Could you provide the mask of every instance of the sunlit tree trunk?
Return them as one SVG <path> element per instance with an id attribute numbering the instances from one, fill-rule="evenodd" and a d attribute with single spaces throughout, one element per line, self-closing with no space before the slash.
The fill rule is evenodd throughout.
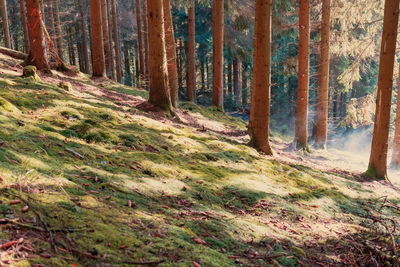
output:
<path id="1" fill-rule="evenodd" d="M 62 33 L 60 21 L 58 5 L 58 0 L 53 0 L 53 5 L 55 24 L 56 33 L 56 37 L 57 43 L 56 41 L 57 46 L 58 54 L 61 59 L 63 59 L 62 37 Z"/>
<path id="2" fill-rule="evenodd" d="M 28 18 L 28 24 L 34 26 L 29 27 L 29 34 L 30 42 L 31 46 L 27 61 L 27 64 L 36 66 L 38 70 L 50 71 L 50 69 L 47 57 L 46 46 L 45 38 L 43 30 L 43 24 L 38 22 L 41 18 L 41 11 L 40 4 L 39 0 L 27 0 L 26 3 Z"/>
<path id="3" fill-rule="evenodd" d="M 164 6 L 165 27 L 166 41 L 167 58 L 168 64 L 168 74 L 170 93 L 171 101 L 173 106 L 176 107 L 178 102 L 178 75 L 177 62 L 176 47 L 172 17 L 171 12 L 170 0 L 164 0 L 163 4 Z"/>
<path id="4" fill-rule="evenodd" d="M 98 0 L 90 0 L 91 27 L 92 37 L 92 62 L 93 76 L 106 77 L 105 60 L 104 55 L 103 34 L 102 25 L 101 2 Z"/>
<path id="5" fill-rule="evenodd" d="M 315 125 L 316 130 L 315 143 L 318 148 L 325 148 L 327 141 L 328 113 L 329 82 L 329 75 L 330 45 L 329 41 L 330 29 L 330 0 L 322 0 L 322 18 L 321 31 L 320 54 L 319 83 L 317 91 L 316 114 Z"/>
<path id="6" fill-rule="evenodd" d="M 8 17 L 7 10 L 7 5 L 6 0 L 0 0 L 1 13 L 2 17 L 2 21 L 4 38 L 4 43 L 7 48 L 11 48 L 10 34 L 9 29 Z"/>
<path id="7" fill-rule="evenodd" d="M 390 123 L 391 104 L 392 100 L 393 73 L 398 25 L 399 11 L 399 0 L 385 0 L 384 18 L 383 27 L 381 46 L 377 96 L 375 118 L 374 128 L 369 165 L 368 173 L 376 179 L 385 179 L 387 172 L 387 162 L 388 142 Z"/>
<path id="8" fill-rule="evenodd" d="M 165 42 L 164 13 L 163 15 L 163 0 L 150 0 L 148 3 L 148 21 L 150 30 L 149 33 L 149 54 L 150 78 L 151 82 L 149 102 L 167 111 L 172 111 L 172 106 L 170 97 L 168 81 L 167 56 Z"/>
<path id="9" fill-rule="evenodd" d="M 391 164 L 396 167 L 400 167 L 400 63 L 399 66 L 399 72 L 397 84 L 398 85 L 397 100 L 396 114 L 395 129 L 393 144 L 392 159 Z"/>
<path id="10" fill-rule="evenodd" d="M 308 130 L 308 109 L 309 87 L 309 50 L 310 28 L 310 0 L 301 0 L 299 10 L 299 43 L 298 66 L 298 91 L 296 111 L 295 144 L 296 148 L 305 149 L 307 148 Z"/>
<path id="11" fill-rule="evenodd" d="M 270 105 L 271 72 L 271 10 L 272 0 L 256 0 L 255 8 L 256 12 L 255 17 L 255 33 L 254 56 L 254 71 L 253 75 L 254 85 L 254 102 L 251 103 L 251 113 L 253 113 L 253 122 L 249 129 L 250 130 L 251 144 L 257 149 L 268 155 L 272 155 L 272 150 L 269 143 L 269 127 Z"/>
<path id="12" fill-rule="evenodd" d="M 195 54 L 195 2 L 196 1 L 192 0 L 188 12 L 188 101 L 195 101 L 196 91 L 196 81 Z"/>
<path id="13" fill-rule="evenodd" d="M 89 59 L 87 43 L 86 28 L 86 21 L 84 12 L 83 7 L 82 0 L 81 0 L 78 1 L 80 14 L 80 21 L 82 36 L 82 46 L 83 66 L 83 70 L 85 73 L 89 73 Z"/>
<path id="14" fill-rule="evenodd" d="M 114 48 L 115 52 L 116 72 L 116 77 L 118 82 L 121 83 L 121 78 L 122 80 L 121 73 L 121 69 L 120 52 L 119 48 L 120 48 L 118 35 L 117 18 L 116 4 L 115 0 L 111 0 L 112 15 L 112 19 L 114 36 Z"/>
<path id="15" fill-rule="evenodd" d="M 145 54 L 144 61 L 144 73 L 145 87 L 148 88 L 150 82 L 149 67 L 149 47 L 148 34 L 149 36 L 148 27 L 148 19 L 146 13 L 147 15 L 147 0 L 142 0 L 143 14 L 143 26 L 144 46 L 144 50 Z"/>
<path id="16" fill-rule="evenodd" d="M 212 11 L 212 25 L 213 47 L 213 97 L 212 101 L 213 105 L 217 106 L 221 110 L 223 110 L 223 66 L 224 68 L 223 60 L 224 62 L 223 56 L 224 34 L 224 0 L 213 0 Z"/>
<path id="17" fill-rule="evenodd" d="M 140 83 L 143 81 L 145 73 L 144 60 L 144 55 L 143 51 L 144 51 L 143 47 L 142 34 L 141 15 L 141 9 L 140 0 L 136 0 L 135 4 L 136 12 L 137 27 L 137 31 L 138 39 L 137 37 L 138 49 L 139 59 L 140 79 Z"/>
<path id="18" fill-rule="evenodd" d="M 24 36 L 24 49 L 25 53 L 29 53 L 29 35 L 28 30 L 27 19 L 25 9 L 25 0 L 19 0 L 20 8 L 21 20 L 22 28 Z"/>

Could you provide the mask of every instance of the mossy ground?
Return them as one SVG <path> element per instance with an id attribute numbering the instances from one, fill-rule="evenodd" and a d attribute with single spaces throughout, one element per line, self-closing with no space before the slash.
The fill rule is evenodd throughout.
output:
<path id="1" fill-rule="evenodd" d="M 32 208 L 41 214 L 49 227 L 68 229 L 69 233 L 61 232 L 54 233 L 60 249 L 58 254 L 53 252 L 45 233 L 35 234 L 29 230 L 8 224 L 1 225 L 0 244 L 25 233 L 25 242 L 35 249 L 24 259 L 17 253 L 0 253 L 0 261 L 10 261 L 16 266 L 29 266 L 40 263 L 49 266 L 92 266 L 103 261 L 68 251 L 71 247 L 84 253 L 94 253 L 117 266 L 130 266 L 120 262 L 132 260 L 140 261 L 165 260 L 160 266 L 190 266 L 194 260 L 204 266 L 232 266 L 239 263 L 245 266 L 291 266 L 310 265 L 316 258 L 321 262 L 341 263 L 341 259 L 329 248 L 345 236 L 364 231 L 352 214 L 360 210 L 365 201 L 380 197 L 366 184 L 361 183 L 355 178 L 324 172 L 299 165 L 288 165 L 259 154 L 236 136 L 226 135 L 223 131 L 240 133 L 246 131 L 246 123 L 216 110 L 187 103 L 181 105 L 184 114 L 193 118 L 207 126 L 205 131 L 142 110 L 130 104 L 148 95 L 145 91 L 130 88 L 104 81 L 92 81 L 83 75 L 69 80 L 72 84 L 71 90 L 65 91 L 53 83 L 28 81 L 19 77 L 17 72 L 8 71 L 0 75 L 0 186 L 5 187 L 19 186 L 8 191 L 28 200 Z M 36 226 L 35 215 L 31 210 L 26 213 L 20 212 L 23 204 L 9 205 L 15 198 L 5 193 L 0 196 L 0 220 L 3 216 Z M 103 90 L 117 94 L 121 101 L 116 102 Z M 310 244 L 326 248 L 324 252 L 312 250 Z M 197 244 L 192 238 L 202 238 L 208 245 Z M 397 203 L 399 195 L 390 191 L 392 200 Z M 46 79 L 67 79 L 58 73 L 56 77 Z M 75 87 L 78 82 L 82 86 L 80 90 Z M 75 157 L 72 151 L 84 157 Z M 43 257 L 44 252 L 52 257 Z"/>

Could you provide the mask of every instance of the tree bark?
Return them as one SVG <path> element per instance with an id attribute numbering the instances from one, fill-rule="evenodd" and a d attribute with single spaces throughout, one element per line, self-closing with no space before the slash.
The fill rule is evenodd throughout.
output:
<path id="1" fill-rule="evenodd" d="M 315 143 L 316 147 L 321 148 L 326 148 L 327 139 L 328 117 L 328 108 L 329 86 L 329 76 L 330 44 L 329 40 L 330 32 L 330 0 L 322 0 L 322 17 L 321 30 L 320 53 L 319 83 L 317 91 L 316 116 L 315 123 L 316 130 Z"/>
<path id="2" fill-rule="evenodd" d="M 272 0 L 256 0 L 256 4 L 255 8 L 256 12 L 255 17 L 255 33 L 254 62 L 254 71 L 253 75 L 254 85 L 254 96 L 251 108 L 251 113 L 253 113 L 253 121 L 251 127 L 249 128 L 251 140 L 250 143 L 257 149 L 268 155 L 273 155 L 269 142 L 269 127 L 270 105 L 271 72 L 271 10 Z"/>
<path id="3" fill-rule="evenodd" d="M 62 32 L 61 28 L 59 12 L 58 5 L 58 0 L 53 0 L 54 17 L 55 21 L 56 33 L 57 36 L 56 37 L 57 43 L 56 41 L 57 47 L 58 55 L 62 60 L 63 58 L 62 37 Z"/>
<path id="4" fill-rule="evenodd" d="M 196 80 L 195 53 L 195 1 L 191 0 L 191 6 L 189 7 L 188 14 L 188 100 L 189 102 L 193 101 L 194 103 L 196 96 Z"/>
<path id="5" fill-rule="evenodd" d="M 387 162 L 388 142 L 390 123 L 390 117 L 392 96 L 393 76 L 393 71 L 395 54 L 399 13 L 399 0 L 385 0 L 384 19 L 382 37 L 380 56 L 377 97 L 374 128 L 369 165 L 368 173 L 376 179 L 385 179 L 387 175 Z"/>
<path id="6" fill-rule="evenodd" d="M 246 68 L 244 64 L 242 64 L 242 104 L 243 108 L 246 108 L 248 103 L 247 101 L 248 95 L 248 81 L 247 77 Z"/>
<path id="7" fill-rule="evenodd" d="M 108 77 L 111 77 L 111 59 L 110 61 L 111 56 L 111 52 L 109 40 L 108 18 L 107 9 L 107 0 L 101 0 L 101 11 L 102 17 L 101 21 L 102 21 L 103 41 L 104 49 L 104 53 L 106 68 L 106 72 Z"/>
<path id="8" fill-rule="evenodd" d="M 38 70 L 50 71 L 50 68 L 47 57 L 45 38 L 43 30 L 43 24 L 37 22 L 41 19 L 41 11 L 40 4 L 38 0 L 27 0 L 26 3 L 28 18 L 28 24 L 34 26 L 29 27 L 30 44 L 35 44 L 31 45 L 30 52 L 26 62 L 28 65 L 32 65 L 36 66 Z"/>
<path id="9" fill-rule="evenodd" d="M 223 110 L 223 65 L 224 67 L 223 61 L 224 31 L 224 0 L 213 0 L 212 13 L 212 19 L 213 51 L 213 98 L 212 103 L 219 108 L 217 109 Z"/>
<path id="10" fill-rule="evenodd" d="M 128 85 L 132 85 L 131 70 L 130 64 L 129 49 L 127 42 L 124 42 L 123 51 L 124 55 L 124 59 L 125 65 L 124 63 L 125 69 L 125 84 Z"/>
<path id="11" fill-rule="evenodd" d="M 6 0 L 0 0 L 1 11 L 3 28 L 4 39 L 4 43 L 6 48 L 11 48 L 10 34 L 9 30 L 9 26 L 7 10 L 7 5 Z"/>
<path id="12" fill-rule="evenodd" d="M 91 25 L 92 39 L 92 56 L 93 76 L 106 77 L 105 63 L 104 52 L 103 37 L 102 22 L 101 5 L 100 1 L 96 0 L 90 0 Z"/>
<path id="13" fill-rule="evenodd" d="M 240 61 L 238 57 L 235 57 L 233 61 L 233 87 L 235 99 L 235 103 L 237 107 L 238 106 L 240 105 L 240 99 L 239 80 L 240 62 Z"/>
<path id="14" fill-rule="evenodd" d="M 149 102 L 168 112 L 172 111 L 172 107 L 169 90 L 168 83 L 167 54 L 166 52 L 165 39 L 164 16 L 163 11 L 163 0 L 152 0 L 148 2 L 148 18 L 149 28 L 152 29 L 149 33 L 149 52 L 150 74 L 151 85 Z"/>
<path id="15" fill-rule="evenodd" d="M 178 76 L 176 48 L 176 44 L 174 35 L 174 31 L 172 18 L 171 11 L 170 0 L 164 0 L 163 4 L 164 6 L 165 27 L 166 41 L 166 45 L 168 65 L 168 73 L 170 93 L 172 105 L 176 108 L 178 101 Z"/>
<path id="16" fill-rule="evenodd" d="M 111 8 L 110 7 L 110 0 L 108 0 L 106 1 L 107 11 L 107 16 L 108 36 L 108 40 L 110 52 L 109 61 L 110 62 L 111 78 L 112 80 L 116 81 L 115 65 L 115 61 L 113 45 L 112 28 Z"/>
<path id="17" fill-rule="evenodd" d="M 397 83 L 398 87 L 397 98 L 396 117 L 395 126 L 395 131 L 393 141 L 393 147 L 391 164 L 396 167 L 400 167 L 400 73 L 399 71 L 398 79 Z M 400 63 L 399 65 L 399 70 L 400 72 Z"/>
<path id="18" fill-rule="evenodd" d="M 143 87 L 142 81 L 143 81 L 145 73 L 144 60 L 144 55 L 143 51 L 144 51 L 143 47 L 142 34 L 141 15 L 141 9 L 140 0 L 136 0 L 136 9 L 137 29 L 137 33 L 138 37 L 137 39 L 138 47 L 139 61 L 140 77 L 139 81 L 140 85 L 140 87 Z"/>
<path id="19" fill-rule="evenodd" d="M 296 148 L 307 149 L 308 145 L 307 143 L 308 135 L 308 109 L 309 87 L 309 50 L 310 28 L 310 0 L 301 0 L 299 10 L 299 43 L 298 66 L 298 93 L 296 111 L 295 144 Z"/>
<path id="20" fill-rule="evenodd" d="M 80 26 L 82 34 L 82 46 L 83 66 L 83 70 L 85 73 L 89 73 L 90 70 L 89 61 L 88 49 L 86 31 L 86 22 L 85 15 L 84 13 L 82 0 L 78 0 L 80 15 Z"/>
<path id="21" fill-rule="evenodd" d="M 143 25 L 144 45 L 144 49 L 145 53 L 144 62 L 144 76 L 145 88 L 149 88 L 150 84 L 149 64 L 149 43 L 148 38 L 149 40 L 148 34 L 149 36 L 148 27 L 148 19 L 146 13 L 147 15 L 147 0 L 142 0 L 143 14 Z"/>
<path id="22" fill-rule="evenodd" d="M 20 0 L 19 2 L 20 6 L 21 20 L 22 28 L 24 36 L 24 51 L 25 53 L 29 53 L 29 35 L 28 30 L 27 19 L 25 9 L 25 2 L 24 0 Z"/>
<path id="23" fill-rule="evenodd" d="M 112 19 L 114 36 L 114 45 L 115 53 L 116 73 L 116 77 L 118 82 L 121 83 L 122 78 L 121 75 L 121 69 L 120 52 L 120 48 L 118 32 L 117 21 L 117 17 L 116 4 L 115 0 L 111 0 L 112 15 Z"/>
<path id="24" fill-rule="evenodd" d="M 55 31 L 55 29 L 53 19 L 52 5 L 51 0 L 47 0 L 47 9 L 49 25 L 50 31 L 50 35 L 54 43 L 56 44 Z"/>

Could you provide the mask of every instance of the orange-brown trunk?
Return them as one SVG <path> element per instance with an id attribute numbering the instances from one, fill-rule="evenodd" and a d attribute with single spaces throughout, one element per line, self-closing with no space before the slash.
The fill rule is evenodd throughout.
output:
<path id="1" fill-rule="evenodd" d="M 93 76 L 106 77 L 105 62 L 104 54 L 103 35 L 102 24 L 101 5 L 100 1 L 96 0 L 90 0 L 91 27 L 92 33 L 92 58 Z"/>
<path id="2" fill-rule="evenodd" d="M 176 107 L 178 102 L 178 76 L 176 48 L 173 25 L 172 17 L 171 12 L 170 0 L 164 0 L 163 4 L 164 8 L 165 26 L 167 58 L 168 64 L 168 74 L 170 93 L 171 101 L 173 106 Z"/>
<path id="3" fill-rule="evenodd" d="M 309 50 L 310 28 L 310 0 L 300 0 L 299 13 L 299 43 L 298 66 L 298 94 L 297 99 L 296 114 L 295 141 L 296 148 L 307 148 L 308 129 L 308 108 L 309 86 Z"/>
<path id="4" fill-rule="evenodd" d="M 394 135 L 393 144 L 392 159 L 391 164 L 396 167 L 400 167 L 400 63 L 399 65 L 399 69 L 398 84 L 397 82 L 398 87 L 397 100 L 396 114 L 395 131 Z"/>
<path id="5" fill-rule="evenodd" d="M 19 2 L 20 6 L 21 20 L 24 37 L 24 49 L 25 53 L 29 53 L 29 41 L 28 28 L 26 15 L 25 8 L 25 2 L 24 0 L 20 0 Z"/>
<path id="6" fill-rule="evenodd" d="M 399 0 L 385 0 L 384 19 L 381 45 L 377 98 L 374 128 L 369 165 L 369 173 L 377 179 L 385 179 L 387 172 L 387 162 L 388 142 L 390 122 L 391 105 L 392 99 L 393 73 L 398 25 L 399 11 Z"/>
<path id="7" fill-rule="evenodd" d="M 212 103 L 220 109 L 223 110 L 223 69 L 224 65 L 223 63 L 224 59 L 223 56 L 224 34 L 224 0 L 213 0 L 212 11 L 212 25 L 213 47 L 213 96 Z"/>
<path id="8" fill-rule="evenodd" d="M 1 13 L 2 17 L 3 30 L 4 38 L 4 43 L 7 48 L 11 48 L 10 36 L 8 18 L 7 5 L 6 0 L 0 0 Z"/>
<path id="9" fill-rule="evenodd" d="M 115 53 L 116 71 L 116 77 L 118 82 L 121 83 L 122 78 L 121 75 L 121 67 L 120 56 L 120 52 L 119 48 L 120 48 L 118 35 L 117 18 L 116 4 L 115 0 L 111 0 L 112 18 L 114 36 L 114 49 Z"/>
<path id="10" fill-rule="evenodd" d="M 171 111 L 172 107 L 169 90 L 168 81 L 167 56 L 165 42 L 164 13 L 163 15 L 163 0 L 152 0 L 148 2 L 148 21 L 150 30 L 149 35 L 149 54 L 150 78 L 151 82 L 149 102 L 167 111 Z"/>
<path id="11" fill-rule="evenodd" d="M 315 125 L 316 130 L 315 143 L 317 147 L 322 148 L 326 148 L 327 138 L 328 116 L 328 108 L 329 86 L 329 63 L 330 57 L 329 53 L 330 49 L 329 37 L 330 33 L 330 0 L 322 0 L 322 18 L 321 31 L 320 54 L 319 84 L 319 87 L 317 92 L 316 115 Z"/>
<path id="12" fill-rule="evenodd" d="M 82 45 L 83 63 L 83 70 L 85 73 L 89 73 L 89 59 L 87 43 L 86 28 L 86 21 L 84 13 L 83 8 L 82 0 L 79 0 L 80 20 L 82 35 Z"/>
<path id="13" fill-rule="evenodd" d="M 254 88 L 253 86 L 254 94 L 253 101 L 251 104 L 251 111 L 253 119 L 252 124 L 249 129 L 250 130 L 251 144 L 257 149 L 269 155 L 272 155 L 272 150 L 269 143 L 269 127 L 270 105 L 271 72 L 271 8 L 272 0 L 256 0 L 255 29 L 254 58 L 254 70 L 253 74 Z"/>

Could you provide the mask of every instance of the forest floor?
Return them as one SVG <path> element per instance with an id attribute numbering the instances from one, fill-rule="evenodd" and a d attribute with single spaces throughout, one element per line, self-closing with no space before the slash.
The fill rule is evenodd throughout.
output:
<path id="1" fill-rule="evenodd" d="M 394 255 L 400 253 L 400 235 L 398 230 L 400 194 L 398 183 L 370 181 L 359 172 L 343 169 L 318 152 L 303 155 L 287 150 L 290 140 L 275 133 L 272 137 L 275 156 L 271 157 L 260 154 L 247 145 L 246 122 L 209 108 L 183 103 L 177 112 L 181 120 L 166 116 L 144 102 L 148 92 L 119 85 L 106 80 L 92 80 L 82 74 L 71 76 L 56 72 L 51 75 L 41 75 L 42 82 L 35 82 L 27 78 L 21 78 L 22 71 L 21 62 L 5 56 L 0 57 L 0 266 L 130 266 L 134 265 L 185 266 L 331 266 L 345 265 L 358 266 L 385 264 L 396 266 Z M 60 82 L 70 82 L 70 88 Z"/>

